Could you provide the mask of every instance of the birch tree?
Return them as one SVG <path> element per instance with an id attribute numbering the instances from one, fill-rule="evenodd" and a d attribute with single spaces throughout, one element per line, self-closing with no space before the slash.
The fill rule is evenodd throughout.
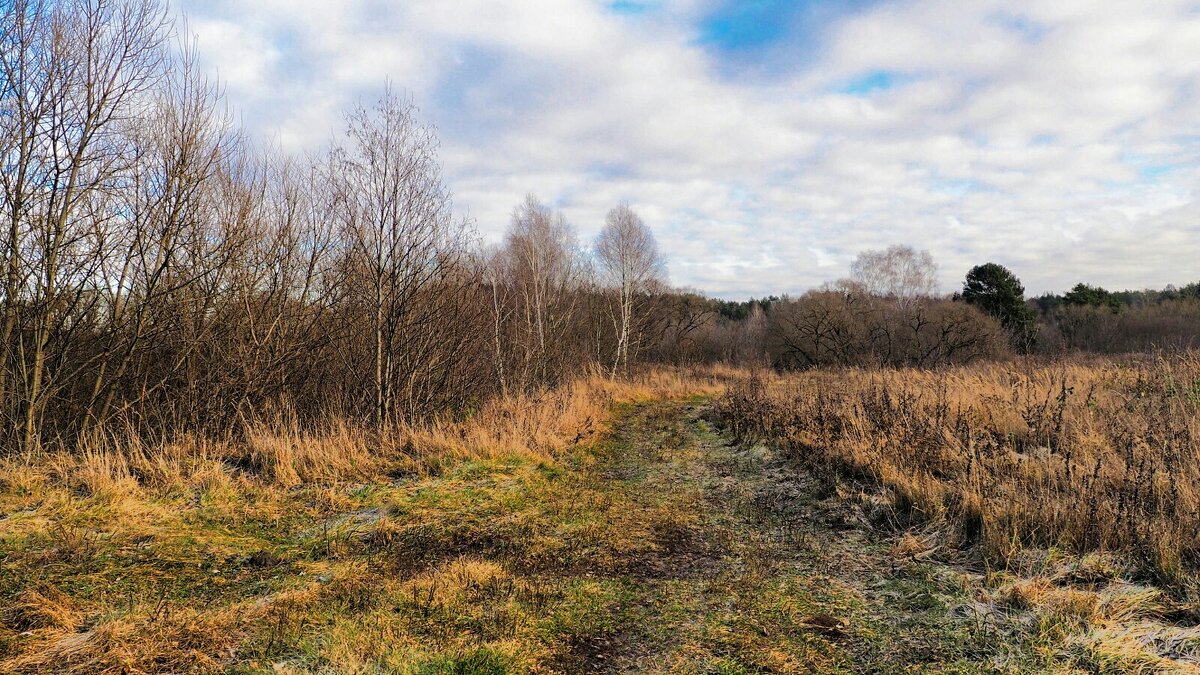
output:
<path id="1" fill-rule="evenodd" d="M 901 307 L 911 305 L 916 299 L 936 296 L 938 291 L 937 265 L 928 251 L 918 251 L 909 246 L 895 245 L 883 250 L 870 250 L 860 253 L 851 266 L 850 282 L 870 295 L 894 298 Z"/>
<path id="2" fill-rule="evenodd" d="M 520 308 L 518 312 L 523 321 L 520 381 L 524 388 L 552 383 L 559 368 L 564 340 L 575 316 L 584 269 L 573 231 L 565 218 L 529 195 L 523 204 L 515 210 L 506 236 L 503 255 L 508 269 L 508 278 L 514 286 Z"/>
<path id="3" fill-rule="evenodd" d="M 617 344 L 612 367 L 613 377 L 620 369 L 628 370 L 631 346 L 633 342 L 632 329 L 635 322 L 635 301 L 638 295 L 645 292 L 651 283 L 659 280 L 664 274 L 665 265 L 659 253 L 656 241 L 652 233 L 639 216 L 627 204 L 620 204 L 608 213 L 605 226 L 598 235 L 595 244 L 596 256 L 603 274 L 616 291 L 617 309 L 615 316 L 617 331 Z"/>

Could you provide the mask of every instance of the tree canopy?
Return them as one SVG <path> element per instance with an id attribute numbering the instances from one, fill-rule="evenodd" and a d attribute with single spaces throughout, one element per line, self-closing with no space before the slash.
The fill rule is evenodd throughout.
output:
<path id="1" fill-rule="evenodd" d="M 974 267 L 966 276 L 962 296 L 965 301 L 978 307 L 986 313 L 996 318 L 1007 329 L 1015 335 L 1026 333 L 1033 324 L 1034 314 L 1026 304 L 1024 296 L 1024 287 L 1014 273 L 1002 265 L 991 262 Z"/>
<path id="2" fill-rule="evenodd" d="M 1116 314 L 1120 309 L 1121 303 L 1118 297 L 1111 292 L 1099 286 L 1093 286 L 1083 283 L 1079 283 L 1063 296 L 1063 300 L 1066 304 L 1107 308 Z"/>

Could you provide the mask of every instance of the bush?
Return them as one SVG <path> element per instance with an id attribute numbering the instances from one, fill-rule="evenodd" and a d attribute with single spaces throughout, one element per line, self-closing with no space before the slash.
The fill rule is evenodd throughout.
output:
<path id="1" fill-rule="evenodd" d="M 997 322 L 972 306 L 939 299 L 923 299 L 910 303 L 898 303 L 890 299 L 836 290 L 823 290 L 809 293 L 797 299 L 775 302 L 767 316 L 765 343 L 767 355 L 778 369 L 795 369 L 826 366 L 889 366 L 934 367 L 1005 355 L 1008 351 L 1003 330 Z"/>

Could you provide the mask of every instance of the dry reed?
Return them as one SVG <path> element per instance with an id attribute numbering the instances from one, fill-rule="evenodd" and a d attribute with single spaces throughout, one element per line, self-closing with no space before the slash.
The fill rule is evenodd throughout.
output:
<path id="1" fill-rule="evenodd" d="M 890 507 L 874 515 L 897 526 L 942 525 L 949 544 L 963 549 L 978 546 L 988 559 L 1006 565 L 1026 547 L 1056 547 L 1076 551 L 1115 551 L 1132 561 L 1136 570 L 1187 594 L 1200 554 L 1200 353 L 1186 352 L 1113 360 L 1081 359 L 1053 362 L 1020 361 L 936 370 L 873 370 L 816 371 L 777 378 L 754 377 L 730 391 L 720 405 L 722 416 L 742 437 L 768 440 L 787 449 L 797 460 L 832 483 L 848 479 L 887 487 Z"/>

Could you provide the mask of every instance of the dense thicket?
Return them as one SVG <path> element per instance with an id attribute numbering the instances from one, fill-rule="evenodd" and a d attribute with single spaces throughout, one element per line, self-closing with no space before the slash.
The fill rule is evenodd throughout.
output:
<path id="1" fill-rule="evenodd" d="M 620 215 L 632 224 L 604 240 L 620 273 L 600 278 L 566 221 L 532 197 L 516 209 L 503 246 L 485 252 L 469 223 L 455 217 L 437 157 L 438 139 L 410 102 L 386 90 L 375 103 L 348 111 L 343 132 L 324 152 L 301 158 L 258 150 L 241 136 L 222 109 L 216 86 L 196 72 L 189 49 L 178 50 L 165 8 L 153 0 L 21 0 L 0 9 L 0 149 L 4 200 L 0 262 L 0 440 L 9 450 L 108 432 L 115 428 L 150 435 L 227 430 L 262 415 L 286 414 L 301 421 L 340 415 L 384 425 L 469 409 L 497 393 L 538 390 L 597 364 L 626 366 L 643 358 L 678 359 L 699 321 L 694 296 L 670 294 L 661 283 L 661 263 L 648 230 L 626 206 Z"/>
<path id="2" fill-rule="evenodd" d="M 1183 297 L 1136 304 L 1117 302 L 1098 305 L 1057 302 L 1040 314 L 1037 338 L 1038 350 L 1043 353 L 1057 353 L 1065 351 L 1082 351 L 1113 354 L 1165 350 L 1195 349 L 1200 346 L 1200 299 Z"/>
<path id="3" fill-rule="evenodd" d="M 930 367 L 1000 356 L 1007 353 L 1006 336 L 997 322 L 968 304 L 930 297 L 911 298 L 903 303 L 894 299 L 839 289 L 811 292 L 796 300 L 786 300 L 775 303 L 767 316 L 765 335 L 766 352 L 775 366 L 786 369 L 827 366 Z"/>

